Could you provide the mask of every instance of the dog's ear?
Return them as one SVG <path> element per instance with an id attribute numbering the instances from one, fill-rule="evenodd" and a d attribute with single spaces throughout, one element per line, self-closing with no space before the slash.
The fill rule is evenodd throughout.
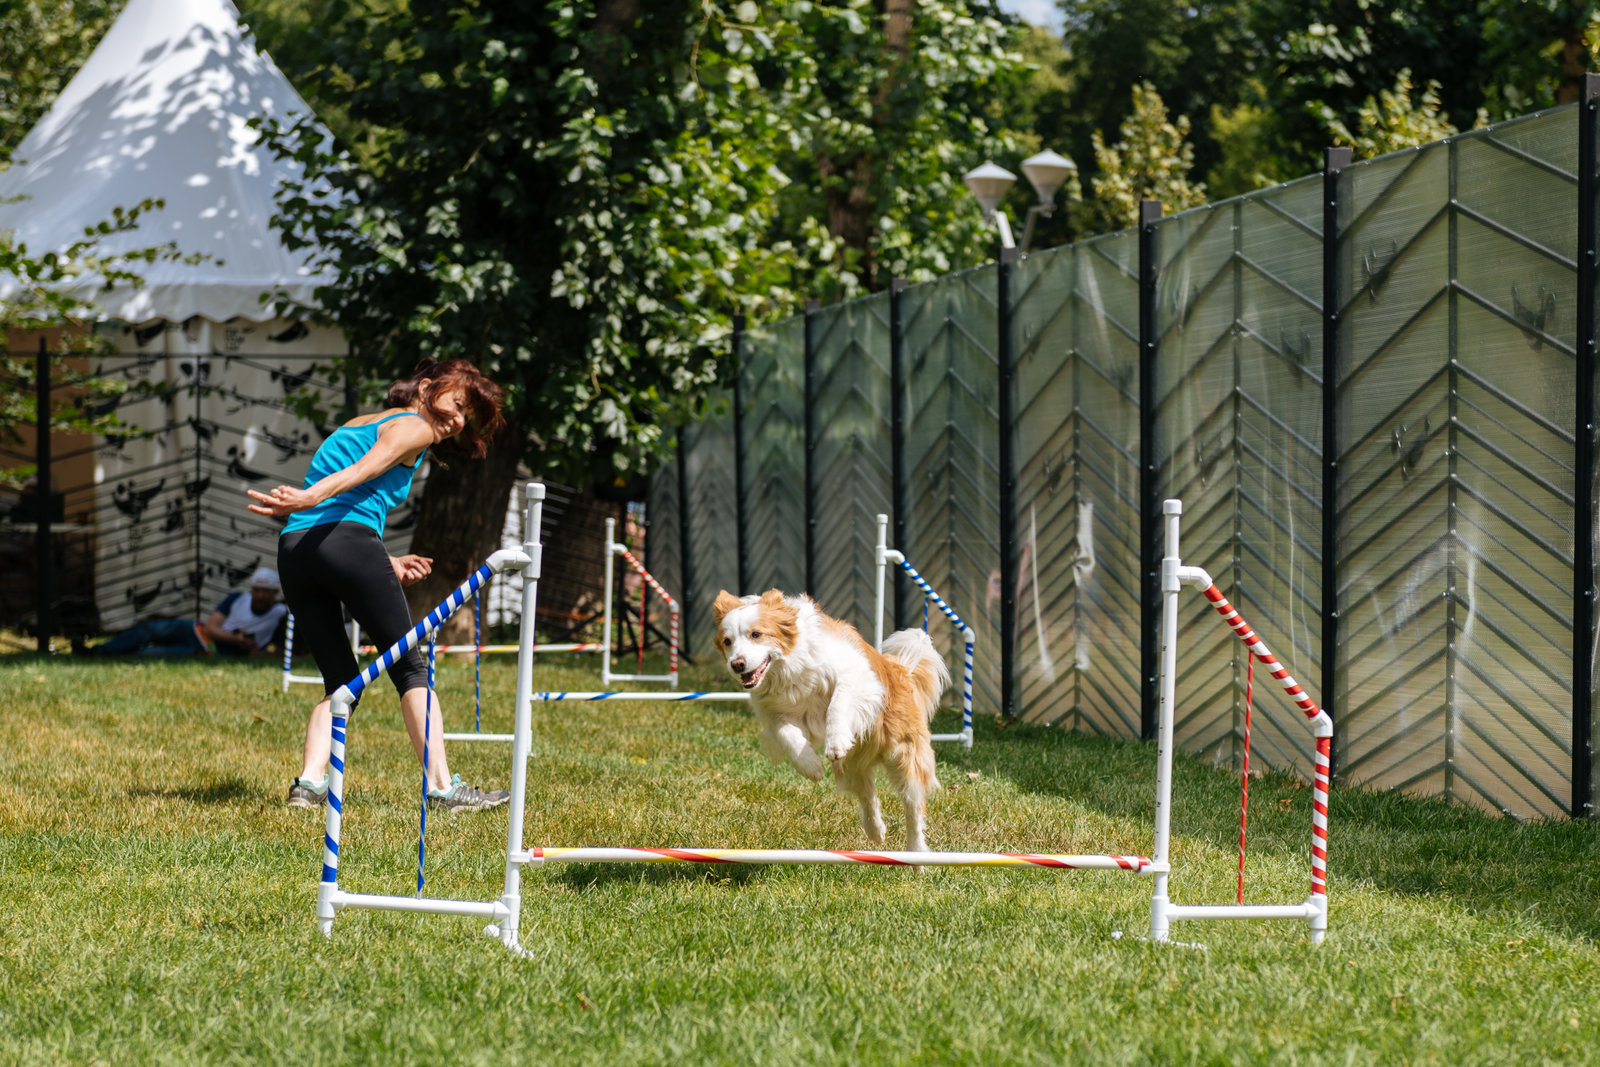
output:
<path id="1" fill-rule="evenodd" d="M 784 601 L 784 595 L 778 588 L 771 588 L 760 596 L 759 603 L 766 607 L 776 607 L 782 605 Z"/>
<path id="2" fill-rule="evenodd" d="M 741 605 L 741 600 L 725 590 L 720 590 L 713 604 L 714 624 L 720 627 L 721 622 L 728 612 Z"/>

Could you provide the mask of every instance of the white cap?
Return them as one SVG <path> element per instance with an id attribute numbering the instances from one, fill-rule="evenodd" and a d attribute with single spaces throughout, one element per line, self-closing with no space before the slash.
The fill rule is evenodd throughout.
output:
<path id="1" fill-rule="evenodd" d="M 251 588 L 263 588 L 277 591 L 281 589 L 280 579 L 276 571 L 270 568 L 264 567 L 258 569 L 253 573 L 250 583 Z"/>

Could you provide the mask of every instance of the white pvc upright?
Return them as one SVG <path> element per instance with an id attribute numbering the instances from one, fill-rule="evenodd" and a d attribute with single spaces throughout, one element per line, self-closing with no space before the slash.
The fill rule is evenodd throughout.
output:
<path id="1" fill-rule="evenodd" d="M 296 675 L 292 673 L 294 630 L 294 616 L 292 612 L 286 615 L 284 651 L 282 666 L 282 692 L 287 693 L 291 684 L 322 684 L 323 680 L 321 674 L 307 675 Z M 359 623 L 353 619 L 349 623 L 352 651 L 358 655 L 376 650 L 359 643 Z"/>
<path id="2" fill-rule="evenodd" d="M 931 740 L 937 742 L 957 742 L 968 748 L 972 747 L 973 738 L 972 709 L 975 633 L 906 559 L 903 553 L 887 546 L 887 514 L 877 514 L 877 542 L 875 552 L 876 578 L 876 596 L 873 647 L 880 647 L 883 640 L 883 617 L 885 609 L 885 574 L 888 564 L 894 563 L 906 572 L 922 591 L 926 603 L 934 604 L 953 624 L 963 639 L 965 652 L 964 656 L 962 698 L 963 729 L 956 734 L 931 734 Z"/>
<path id="3" fill-rule="evenodd" d="M 317 916 L 322 933 L 330 936 L 338 911 L 350 908 L 461 915 L 489 920 L 489 932 L 513 951 L 518 951 L 517 930 L 520 907 L 520 864 L 528 861 L 521 847 L 522 815 L 526 793 L 526 762 L 531 739 L 531 704 L 534 625 L 541 560 L 538 532 L 542 518 L 543 485 L 530 482 L 526 488 L 525 540 L 521 550 L 499 550 L 463 584 L 377 660 L 332 695 L 332 739 L 322 877 L 317 896 Z M 345 788 L 348 725 L 351 709 L 359 693 L 383 671 L 439 626 L 495 573 L 521 569 L 525 575 L 513 748 L 511 815 L 509 822 L 505 888 L 500 900 L 470 901 L 349 893 L 338 885 L 339 856 Z"/>
<path id="4" fill-rule="evenodd" d="M 633 556 L 624 545 L 615 541 L 615 519 L 609 516 L 605 522 L 605 574 L 604 617 L 602 634 L 601 679 L 602 685 L 608 687 L 615 681 L 652 681 L 667 682 L 675 689 L 678 682 L 678 660 L 679 604 Z M 613 560 L 619 556 L 640 575 L 643 583 L 656 591 L 666 604 L 669 614 L 669 673 L 664 675 L 629 674 L 617 673 L 611 670 L 612 649 L 611 645 L 614 571 Z M 641 596 L 647 595 L 642 588 Z"/>
<path id="5" fill-rule="evenodd" d="M 1328 753 L 1333 730 L 1332 719 L 1312 701 L 1216 588 L 1209 574 L 1201 568 L 1182 566 L 1179 549 L 1179 529 L 1183 503 L 1174 499 L 1163 502 L 1164 552 L 1161 568 L 1161 588 L 1163 600 L 1160 658 L 1156 831 L 1153 864 L 1155 875 L 1151 909 L 1150 940 L 1168 941 L 1171 921 L 1217 919 L 1301 919 L 1308 922 L 1312 944 L 1321 944 L 1327 928 L 1326 865 L 1328 779 Z M 1253 654 L 1260 658 L 1310 720 L 1316 740 L 1317 756 L 1312 801 L 1311 893 L 1304 903 L 1288 905 L 1230 905 L 1188 906 L 1173 904 L 1168 898 L 1172 752 L 1174 740 L 1176 649 L 1179 592 L 1184 581 L 1199 587 Z"/>

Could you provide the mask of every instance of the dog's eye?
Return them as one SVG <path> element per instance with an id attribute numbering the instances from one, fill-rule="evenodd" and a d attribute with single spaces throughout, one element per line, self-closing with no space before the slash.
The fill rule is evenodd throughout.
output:
<path id="1" fill-rule="evenodd" d="M 761 631 L 757 630 L 752 630 L 749 636 L 753 639 L 758 639 L 762 637 Z"/>

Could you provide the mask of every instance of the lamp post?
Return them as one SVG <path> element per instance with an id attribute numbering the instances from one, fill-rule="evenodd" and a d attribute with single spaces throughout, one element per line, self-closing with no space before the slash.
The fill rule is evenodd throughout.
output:
<path id="1" fill-rule="evenodd" d="M 1054 195 L 1077 168 L 1071 160 L 1052 151 L 1045 150 L 1023 161 L 1021 168 L 1036 192 L 1038 203 L 1029 207 L 1025 225 L 1022 246 L 1023 253 L 1029 249 L 1037 216 L 1051 217 L 1054 209 Z M 1015 175 L 990 161 L 964 175 L 963 181 L 979 202 L 986 222 L 993 221 L 997 227 L 1003 250 L 1016 248 L 1007 216 L 998 206 L 1016 179 Z"/>

